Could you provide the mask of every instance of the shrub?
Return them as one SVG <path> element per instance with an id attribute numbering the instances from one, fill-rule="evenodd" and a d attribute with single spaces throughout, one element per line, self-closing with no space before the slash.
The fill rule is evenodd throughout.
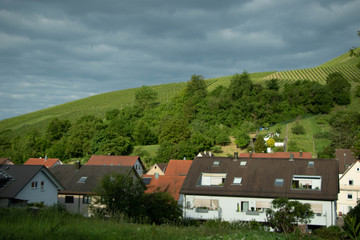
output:
<path id="1" fill-rule="evenodd" d="M 271 138 L 266 141 L 266 145 L 269 147 L 274 147 L 275 145 L 275 140 L 272 138 Z"/>
<path id="2" fill-rule="evenodd" d="M 314 138 L 325 138 L 329 139 L 331 136 L 330 132 L 320 132 L 315 134 L 314 133 Z"/>
<path id="3" fill-rule="evenodd" d="M 346 236 L 344 232 L 340 227 L 336 226 L 331 226 L 327 228 L 321 228 L 317 229 L 314 231 L 315 235 L 323 239 L 332 240 L 345 239 Z"/>
<path id="4" fill-rule="evenodd" d="M 305 129 L 302 125 L 298 124 L 296 124 L 296 125 L 292 127 L 292 133 L 297 135 L 301 135 L 305 134 Z"/>

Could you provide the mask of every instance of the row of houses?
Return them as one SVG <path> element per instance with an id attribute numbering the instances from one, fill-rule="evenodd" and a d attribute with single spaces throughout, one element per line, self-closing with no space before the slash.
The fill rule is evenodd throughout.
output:
<path id="1" fill-rule="evenodd" d="M 127 174 L 135 179 L 141 178 L 148 188 L 145 192 L 166 191 L 176 200 L 183 209 L 184 217 L 201 220 L 216 219 L 221 219 L 229 221 L 246 221 L 255 220 L 259 222 L 266 222 L 266 209 L 271 207 L 271 200 L 280 197 L 285 197 L 305 203 L 309 203 L 315 214 L 308 227 L 336 225 L 337 217 L 347 213 L 351 207 L 355 207 L 359 199 L 360 181 L 360 163 L 349 150 L 339 149 L 336 153 L 336 159 L 312 159 L 311 154 L 303 152 L 293 153 L 235 153 L 233 157 L 217 157 L 208 152 L 201 153 L 193 160 L 171 160 L 167 163 L 154 164 L 147 172 L 139 156 L 92 156 L 86 164 L 65 165 L 55 159 L 30 159 L 23 165 L 0 165 L 0 206 L 18 206 L 33 202 L 42 202 L 47 205 L 58 203 L 64 204 L 68 210 L 88 216 L 89 212 L 88 207 L 93 201 L 92 197 L 99 180 L 104 174 L 117 173 Z"/>

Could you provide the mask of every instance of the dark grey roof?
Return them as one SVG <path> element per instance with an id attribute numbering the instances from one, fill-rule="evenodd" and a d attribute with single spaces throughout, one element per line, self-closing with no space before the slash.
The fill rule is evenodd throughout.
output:
<path id="1" fill-rule="evenodd" d="M 157 163 L 158 167 L 164 172 L 166 167 L 167 167 L 168 163 Z"/>
<path id="2" fill-rule="evenodd" d="M 88 165 L 82 165 L 77 171 L 75 165 L 58 165 L 49 169 L 52 173 L 61 183 L 65 189 L 61 193 L 85 194 L 89 194 L 93 193 L 99 182 L 101 178 L 105 175 L 113 173 L 130 174 L 133 178 L 138 176 L 135 170 L 133 170 L 133 167 L 127 166 L 110 166 Z M 79 183 L 79 181 L 82 177 L 86 177 L 86 179 L 83 183 Z"/>
<path id="3" fill-rule="evenodd" d="M 345 172 L 351 165 L 357 161 L 357 159 L 354 153 L 349 149 L 336 149 L 335 151 L 336 159 L 338 159 L 339 163 L 339 174 L 341 174 Z"/>
<path id="4" fill-rule="evenodd" d="M 337 200 L 339 179 L 338 176 L 338 162 L 334 159 L 294 159 L 294 161 L 289 161 L 289 159 L 279 159 L 273 158 L 269 159 L 261 158 L 239 158 L 235 162 L 233 157 L 229 158 L 225 157 L 201 157 L 194 160 L 182 187 L 180 193 L 183 194 L 206 195 L 229 196 L 270 198 L 285 197 L 293 199 L 333 200 Z M 322 181 L 321 190 L 292 190 L 292 179 L 293 175 L 306 175 L 321 176 Z M 226 173 L 226 179 L 223 186 L 201 186 L 198 184 L 202 173 Z M 284 179 L 284 183 L 282 187 L 275 186 L 274 181 L 278 178 Z M 242 177 L 242 185 L 233 184 L 234 177 Z M 314 167 L 308 167 L 308 161 L 314 161 Z M 247 161 L 246 166 L 240 166 L 240 161 Z M 219 166 L 213 166 L 213 161 L 219 161 Z"/>
<path id="5" fill-rule="evenodd" d="M 61 185 L 51 174 L 48 169 L 41 165 L 0 165 L 0 174 L 2 183 L 2 187 L 0 190 L 0 197 L 5 198 L 15 198 L 16 196 L 33 178 L 35 176 L 42 170 L 54 183 L 59 189 L 63 189 Z"/>

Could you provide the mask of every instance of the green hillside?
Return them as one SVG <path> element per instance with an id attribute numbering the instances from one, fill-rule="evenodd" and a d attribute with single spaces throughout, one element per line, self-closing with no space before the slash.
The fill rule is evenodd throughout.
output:
<path id="1" fill-rule="evenodd" d="M 136 88 L 105 93 L 70 102 L 12 118 L 0 121 L 0 133 L 6 130 L 15 130 L 11 134 L 20 134 L 28 128 L 42 130 L 47 125 L 50 120 L 54 118 L 74 120 L 85 114 L 90 114 L 100 117 L 104 117 L 106 111 L 116 108 L 121 109 L 127 106 L 133 105 L 134 101 L 134 94 L 138 88 Z M 303 79 L 324 83 L 327 75 L 334 72 L 340 72 L 351 82 L 357 82 L 360 77 L 360 70 L 355 67 L 356 61 L 353 57 L 349 57 L 349 53 L 346 53 L 325 63 L 315 68 L 277 72 L 262 72 L 250 74 L 251 80 L 256 83 L 263 84 L 268 80 L 276 78 L 280 80 L 280 86 L 282 86 L 287 82 Z M 186 85 L 186 82 L 174 83 L 151 86 L 158 94 L 158 101 L 161 103 L 166 103 L 181 92 Z M 205 80 L 209 91 L 213 91 L 219 85 L 228 86 L 232 76 L 228 76 Z"/>

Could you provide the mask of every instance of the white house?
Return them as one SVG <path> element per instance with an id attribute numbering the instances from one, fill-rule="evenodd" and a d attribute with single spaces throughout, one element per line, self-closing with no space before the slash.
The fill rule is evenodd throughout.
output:
<path id="1" fill-rule="evenodd" d="M 283 197 L 310 204 L 315 214 L 308 227 L 329 226 L 336 224 L 336 203 L 338 191 L 338 164 L 336 160 L 332 159 L 268 158 L 239 158 L 235 157 L 209 157 L 195 158 L 179 194 L 184 194 L 183 214 L 185 218 L 200 219 L 220 219 L 228 221 L 247 221 L 254 220 L 261 222 L 266 222 L 266 209 L 271 208 L 271 201 L 276 198 Z"/>
<path id="2" fill-rule="evenodd" d="M 339 183 L 340 187 L 340 191 L 338 195 L 337 210 L 339 215 L 347 214 L 350 209 L 355 207 L 360 199 L 360 162 L 358 161 L 357 161 L 351 165 L 342 175 L 340 178 Z"/>
<path id="3" fill-rule="evenodd" d="M 39 203 L 41 202 L 45 205 L 52 205 L 57 203 L 57 196 L 58 190 L 62 190 L 64 188 L 60 183 L 51 173 L 46 167 L 39 165 L 0 165 L 0 207 L 24 206 L 28 203 Z"/>

